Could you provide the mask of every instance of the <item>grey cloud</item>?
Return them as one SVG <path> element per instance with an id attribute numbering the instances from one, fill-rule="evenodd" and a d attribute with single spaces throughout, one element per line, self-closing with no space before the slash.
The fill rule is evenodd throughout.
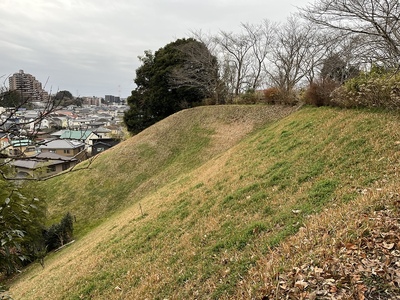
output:
<path id="1" fill-rule="evenodd" d="M 126 97 L 134 87 L 133 82 L 135 70 L 139 65 L 137 57 L 147 50 L 155 51 L 177 38 L 188 36 L 191 30 L 201 29 L 205 32 L 216 33 L 220 30 L 236 31 L 242 22 L 259 23 L 264 19 L 284 20 L 291 11 L 295 11 L 294 5 L 305 5 L 308 0 L 282 0 L 278 2 L 269 0 L 239 0 L 234 2 L 225 0 L 74 0 L 37 0 L 33 1 L 17 0 L 1 0 L 0 5 L 0 76 L 8 75 L 23 69 L 44 83 L 49 77 L 48 84 L 54 89 L 69 89 L 73 94 L 102 96 L 121 92 L 121 96 Z"/>

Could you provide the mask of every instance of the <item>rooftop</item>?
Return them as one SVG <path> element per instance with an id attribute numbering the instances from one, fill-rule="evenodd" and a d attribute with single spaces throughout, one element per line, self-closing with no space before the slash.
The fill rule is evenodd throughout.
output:
<path id="1" fill-rule="evenodd" d="M 50 140 L 46 141 L 40 146 L 39 145 L 39 149 L 43 150 L 44 149 L 75 149 L 81 147 L 85 145 L 84 143 L 76 140 L 65 140 L 58 139 L 54 140 Z"/>

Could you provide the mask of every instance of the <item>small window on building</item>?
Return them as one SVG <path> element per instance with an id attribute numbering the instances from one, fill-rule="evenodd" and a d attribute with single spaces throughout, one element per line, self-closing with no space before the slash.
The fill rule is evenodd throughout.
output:
<path id="1" fill-rule="evenodd" d="M 64 171 L 68 169 L 69 167 L 69 163 L 63 163 L 62 166 L 62 170 Z"/>
<path id="2" fill-rule="evenodd" d="M 64 154 L 69 154 L 70 152 L 70 150 L 69 149 L 65 149 L 64 152 Z"/>
<path id="3" fill-rule="evenodd" d="M 55 172 L 56 170 L 56 169 L 55 165 L 51 165 L 53 166 L 48 166 L 47 171 L 49 173 Z"/>

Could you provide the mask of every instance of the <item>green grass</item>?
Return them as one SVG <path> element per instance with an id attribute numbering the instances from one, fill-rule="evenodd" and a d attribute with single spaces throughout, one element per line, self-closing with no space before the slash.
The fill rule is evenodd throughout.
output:
<path id="1" fill-rule="evenodd" d="M 78 242 L 66 251 L 56 255 L 49 263 L 58 271 L 49 272 L 45 269 L 42 276 L 35 267 L 12 285 L 12 292 L 18 293 L 18 299 L 29 299 L 33 294 L 32 287 L 40 281 L 53 299 L 80 299 L 117 299 L 121 298 L 182 299 L 194 298 L 229 299 L 236 293 L 252 268 L 289 237 L 293 236 L 313 216 L 327 208 L 357 200 L 359 196 L 357 188 L 371 188 L 383 180 L 390 181 L 394 177 L 393 160 L 399 149 L 393 146 L 400 138 L 397 130 L 400 120 L 396 114 L 363 110 L 342 110 L 330 108 L 304 108 L 278 121 L 265 121 L 228 146 L 223 134 L 218 133 L 220 125 L 234 126 L 241 115 L 241 122 L 249 122 L 249 118 L 255 118 L 256 109 L 250 113 L 246 107 L 220 108 L 213 113 L 211 108 L 201 108 L 180 113 L 157 125 L 145 134 L 137 136 L 96 159 L 89 170 L 69 174 L 44 183 L 52 216 L 57 216 L 67 210 L 78 216 Z M 63 266 L 58 264 L 68 258 L 68 269 L 78 271 L 63 282 Z M 139 202 L 145 214 L 140 213 Z"/>
<path id="2" fill-rule="evenodd" d="M 154 190 L 150 186 L 140 190 L 141 186 L 147 184 L 151 181 L 160 181 L 164 184 L 168 183 L 173 177 L 189 171 L 200 164 L 202 150 L 206 148 L 213 132 L 207 129 L 201 128 L 197 123 L 192 127 L 180 128 L 180 134 L 173 137 L 175 140 L 173 144 L 159 145 L 151 145 L 147 142 L 135 144 L 129 154 L 118 158 L 118 163 L 111 157 L 112 153 L 105 153 L 96 160 L 89 170 L 64 175 L 62 185 L 58 179 L 42 183 L 49 192 L 46 198 L 52 203 L 56 199 L 60 199 L 59 205 L 63 208 L 68 207 L 76 214 L 78 219 L 85 218 L 85 223 L 78 223 L 76 231 L 77 235 L 88 232 L 84 227 L 92 228 L 103 221 L 111 213 L 118 211 L 132 203 L 137 202 L 145 195 Z M 160 142 L 165 137 L 159 136 Z M 85 184 L 84 189 L 79 186 Z M 132 194 L 135 190 L 140 192 Z M 68 203 L 74 203 L 73 207 Z"/>

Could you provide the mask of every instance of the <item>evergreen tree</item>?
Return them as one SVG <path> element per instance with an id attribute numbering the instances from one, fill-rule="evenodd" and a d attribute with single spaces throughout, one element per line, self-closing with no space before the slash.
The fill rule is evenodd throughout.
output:
<path id="1" fill-rule="evenodd" d="M 209 52 L 205 45 L 193 39 L 179 39 L 158 50 L 154 55 L 149 51 L 145 51 L 145 55 L 139 58 L 142 64 L 136 71 L 136 77 L 135 81 L 137 88 L 131 92 L 131 96 L 127 99 L 130 109 L 124 114 L 124 121 L 129 131 L 133 133 L 137 133 L 166 117 L 182 109 L 195 106 L 201 104 L 203 99 L 209 96 L 211 83 L 205 80 L 201 80 L 198 78 L 210 78 L 210 74 L 214 75 L 218 72 L 217 61 Z"/>

